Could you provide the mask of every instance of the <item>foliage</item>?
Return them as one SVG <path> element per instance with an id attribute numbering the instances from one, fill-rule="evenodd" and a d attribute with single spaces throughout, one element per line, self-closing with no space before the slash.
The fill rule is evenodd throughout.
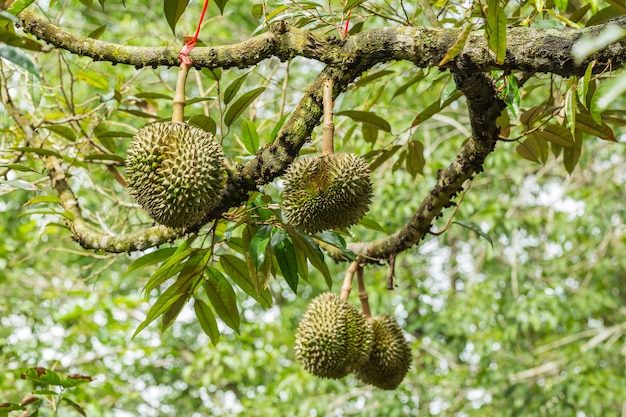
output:
<path id="1" fill-rule="evenodd" d="M 134 67 L 94 61 L 36 41 L 19 28 L 21 10 L 32 11 L 71 33 L 116 44 L 180 49 L 183 36 L 194 32 L 200 5 L 184 0 L 131 4 L 121 0 L 72 2 L 0 2 L 0 85 L 3 110 L 0 118 L 0 285 L 5 295 L 0 303 L 0 415 L 87 415 L 91 416 L 166 415 L 335 416 L 351 414 L 372 415 L 614 415 L 624 408 L 624 325 L 626 155 L 623 144 L 625 123 L 623 55 L 615 56 L 615 69 L 594 55 L 621 41 L 625 29 L 607 25 L 606 36 L 577 42 L 572 61 L 587 62 L 580 74 L 560 75 L 542 70 L 508 69 L 512 29 L 577 29 L 597 27 L 626 11 L 622 2 L 390 2 L 350 0 L 344 2 L 288 1 L 252 3 L 236 0 L 211 3 L 198 45 L 232 45 L 271 32 L 270 25 L 284 22 L 339 45 L 370 29 L 390 27 L 455 29 L 454 35 L 435 62 L 420 68 L 406 60 L 387 60 L 365 71 L 336 96 L 334 115 L 336 148 L 364 156 L 373 172 L 374 198 L 369 214 L 355 227 L 309 235 L 292 228 L 284 219 L 281 202 L 282 179 L 266 182 L 199 228 L 129 254 L 96 250 L 84 240 L 73 241 L 81 227 L 100 230 L 103 237 L 154 232 L 151 218 L 132 201 L 124 185 L 124 160 L 131 137 L 146 123 L 170 118 L 176 73 L 165 66 Z M 306 373 L 293 357 L 294 334 L 309 301 L 322 290 L 338 291 L 349 259 L 363 261 L 373 314 L 393 314 L 408 334 L 413 353 L 413 366 L 398 390 L 384 393 L 351 377 L 338 381 L 320 380 Z M 189 123 L 214 133 L 220 139 L 231 168 L 241 171 L 281 136 L 324 65 L 299 55 L 284 61 L 275 57 L 241 68 L 204 68 L 190 71 L 185 112 Z M 413 248 L 385 259 L 363 258 L 362 246 L 393 235 L 412 219 L 421 201 L 437 188 L 442 173 L 474 133 L 467 99 L 452 74 L 478 38 L 484 38 L 495 65 L 488 71 L 506 108 L 498 119 L 499 141 L 481 168 L 428 227 L 428 236 Z M 80 206 L 79 213 L 67 205 L 53 174 L 60 165 Z M 299 154 L 317 153 L 323 129 L 313 129 Z M 85 385 L 67 386 L 77 374 Z"/>

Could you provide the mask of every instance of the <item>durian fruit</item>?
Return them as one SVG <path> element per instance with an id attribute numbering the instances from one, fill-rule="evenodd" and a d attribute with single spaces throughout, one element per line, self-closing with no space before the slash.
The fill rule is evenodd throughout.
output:
<path id="1" fill-rule="evenodd" d="M 310 304 L 301 321 L 296 336 L 295 351 L 296 357 L 307 371 L 318 377 L 336 379 L 344 377 L 357 369 L 368 359 L 371 347 L 372 331 L 371 325 L 364 315 L 353 306 L 332 293 L 323 293 L 315 298 Z"/>
<path id="2" fill-rule="evenodd" d="M 325 230 L 337 228 L 346 228 L 358 222 L 368 210 L 372 199 L 372 186 L 369 167 L 363 158 L 357 155 L 346 153 L 336 153 L 315 157 L 310 157 L 297 160 L 288 169 L 285 174 L 285 187 L 283 193 L 283 207 L 289 224 L 307 233 L 314 233 Z"/>
<path id="3" fill-rule="evenodd" d="M 210 132 L 183 123 L 167 122 L 157 122 L 146 125 L 137 132 L 129 148 L 126 161 L 127 181 L 132 196 L 152 217 L 158 223 L 175 228 L 191 226 L 202 219 L 203 215 L 215 206 L 219 195 L 225 184 L 226 176 L 221 145 Z"/>
<path id="4" fill-rule="evenodd" d="M 385 314 L 370 319 L 373 331 L 372 349 L 369 358 L 355 373 L 357 377 L 364 382 L 385 390 L 395 390 L 404 378 L 410 368 L 412 357 L 411 349 L 409 344 L 406 340 L 402 329 L 393 317 Z"/>

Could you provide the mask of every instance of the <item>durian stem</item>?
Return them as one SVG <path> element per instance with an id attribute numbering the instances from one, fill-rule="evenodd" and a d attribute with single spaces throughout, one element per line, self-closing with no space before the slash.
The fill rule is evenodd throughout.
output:
<path id="1" fill-rule="evenodd" d="M 181 62 L 177 78 L 176 85 L 176 89 L 175 94 L 173 99 L 173 103 L 172 122 L 177 123 L 183 123 L 184 119 L 184 109 L 186 101 L 185 98 L 185 87 L 189 66 L 183 62 Z"/>
<path id="2" fill-rule="evenodd" d="M 359 267 L 359 263 L 355 261 L 351 263 L 351 264 L 346 273 L 341 289 L 341 293 L 340 297 L 342 301 L 347 301 L 352 288 L 352 280 L 354 275 L 357 271 Z"/>
<path id="3" fill-rule="evenodd" d="M 322 137 L 322 155 L 332 155 L 334 152 L 334 133 L 333 110 L 334 105 L 333 100 L 333 80 L 329 78 L 323 83 L 323 101 L 324 121 L 322 129 L 323 136 Z"/>
<path id="4" fill-rule="evenodd" d="M 362 312 L 366 317 L 371 318 L 371 312 L 368 299 L 368 295 L 365 286 L 363 275 L 363 269 L 364 269 L 363 265 L 357 264 L 357 279 L 358 291 L 359 299 L 361 303 Z"/>

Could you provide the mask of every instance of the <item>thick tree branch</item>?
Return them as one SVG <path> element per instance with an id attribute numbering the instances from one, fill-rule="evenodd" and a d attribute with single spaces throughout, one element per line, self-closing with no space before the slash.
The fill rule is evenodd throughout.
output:
<path id="1" fill-rule="evenodd" d="M 409 60 L 419 67 L 435 67 L 457 39 L 458 31 L 437 28 L 389 27 L 367 31 L 340 41 L 331 36 L 326 38 L 288 26 L 284 22 L 273 26 L 269 32 L 236 45 L 196 48 L 189 54 L 195 67 L 248 67 L 272 56 L 285 60 L 299 55 L 330 64 L 307 89 L 304 98 L 280 131 L 274 143 L 261 149 L 255 159 L 232 170 L 217 207 L 190 231 L 195 231 L 231 208 L 242 204 L 251 192 L 282 174 L 295 157 L 321 119 L 323 108 L 322 86 L 327 79 L 334 81 L 333 99 L 345 91 L 348 85 L 377 63 L 393 60 Z M 495 121 L 503 106 L 490 79 L 478 72 L 492 69 L 542 71 L 565 75 L 582 74 L 592 58 L 619 67 L 626 61 L 626 41 L 614 43 L 578 64 L 572 54 L 572 48 L 581 37 L 598 35 L 606 26 L 599 26 L 580 30 L 513 28 L 507 33 L 507 57 L 503 65 L 497 65 L 481 31 L 472 34 L 461 53 L 445 66 L 458 73 L 456 80 L 459 88 L 467 96 L 474 134 L 466 143 L 454 162 L 440 176 L 438 182 L 408 223 L 397 233 L 380 241 L 353 245 L 352 249 L 364 259 L 386 259 L 417 244 L 428 232 L 432 222 L 463 187 L 463 183 L 481 170 L 485 158 L 494 149 L 498 131 Z M 19 16 L 25 31 L 59 48 L 94 59 L 137 66 L 178 66 L 178 48 L 156 47 L 131 47 L 104 42 L 68 33 L 24 10 Z M 85 247 L 113 252 L 130 251 L 158 245 L 178 237 L 183 233 L 159 226 L 134 233 L 115 236 L 94 232 L 82 219 L 77 201 L 68 184 L 60 161 L 53 158 L 46 163 L 53 186 L 61 198 L 63 206 L 75 219 L 69 222 L 75 238 Z M 616 25 L 626 28 L 626 17 L 612 21 Z"/>
<path id="2" fill-rule="evenodd" d="M 182 230 L 176 230 L 162 226 L 155 226 L 132 233 L 116 235 L 105 234 L 92 229 L 84 219 L 76 196 L 70 187 L 67 174 L 62 166 L 63 160 L 53 155 L 42 157 L 52 187 L 59 197 L 60 203 L 66 213 L 67 222 L 72 233 L 73 238 L 86 248 L 101 250 L 112 253 L 129 252 L 149 248 L 175 239 L 181 234 Z M 44 143 L 30 123 L 28 119 L 19 109 L 11 99 L 5 83 L 0 83 L 0 100 L 9 114 L 24 133 L 28 145 L 35 148 L 42 148 Z"/>
<path id="3" fill-rule="evenodd" d="M 454 74 L 457 87 L 466 95 L 473 135 L 467 141 L 452 164 L 446 169 L 439 173 L 439 178 L 437 184 L 429 193 L 408 222 L 397 232 L 383 239 L 377 241 L 350 245 L 349 249 L 365 260 L 379 260 L 391 258 L 397 254 L 414 246 L 429 233 L 432 222 L 441 214 L 442 210 L 450 205 L 453 199 L 463 188 L 465 182 L 477 173 L 482 172 L 485 159 L 495 148 L 499 133 L 499 128 L 496 123 L 497 118 L 505 107 L 504 102 L 497 98 L 496 88 L 491 77 L 482 73 L 476 73 L 466 74 Z"/>
<path id="4" fill-rule="evenodd" d="M 324 37 L 294 28 L 283 22 L 273 26 L 270 31 L 241 43 L 226 46 L 204 47 L 195 48 L 189 55 L 195 67 L 217 68 L 250 67 L 270 57 L 277 57 L 284 61 L 299 56 L 320 61 L 330 65 L 354 66 L 364 60 L 382 62 L 393 60 L 408 60 L 420 67 L 435 67 L 457 40 L 459 30 L 421 27 L 388 27 L 366 31 L 349 37 L 344 41 L 331 37 Z M 518 27 L 507 29 L 507 54 L 504 64 L 496 63 L 495 56 L 489 49 L 482 30 L 477 30 L 470 35 L 461 53 L 444 68 L 457 69 L 461 63 L 463 68 L 487 72 L 494 69 L 552 73 L 567 76 L 583 74 L 589 62 L 595 59 L 601 63 L 610 63 L 613 68 L 621 68 L 626 60 L 626 40 L 613 43 L 582 62 L 577 62 L 571 51 L 582 37 L 595 38 L 610 25 L 626 28 L 626 15 L 605 24 L 582 29 L 563 28 L 557 29 Z M 28 11 L 22 11 L 19 16 L 25 31 L 48 43 L 76 54 L 90 57 L 95 60 L 132 65 L 136 67 L 179 66 L 179 47 L 140 47 L 115 44 L 76 35 L 62 30 Z"/>

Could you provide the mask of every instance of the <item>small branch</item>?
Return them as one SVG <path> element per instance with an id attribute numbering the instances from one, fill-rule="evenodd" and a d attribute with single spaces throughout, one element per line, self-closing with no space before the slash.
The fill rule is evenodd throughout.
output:
<path id="1" fill-rule="evenodd" d="M 347 271 L 341 288 L 341 293 L 340 297 L 342 301 L 347 301 L 352 288 L 352 283 L 353 277 L 355 273 L 359 269 L 359 265 L 357 261 L 353 261 Z"/>
<path id="2" fill-rule="evenodd" d="M 364 281 L 363 272 L 364 268 L 363 265 L 358 264 L 357 275 L 358 294 L 361 304 L 362 312 L 366 317 L 371 318 L 371 312 L 368 300 L 368 296 L 365 285 Z"/>

